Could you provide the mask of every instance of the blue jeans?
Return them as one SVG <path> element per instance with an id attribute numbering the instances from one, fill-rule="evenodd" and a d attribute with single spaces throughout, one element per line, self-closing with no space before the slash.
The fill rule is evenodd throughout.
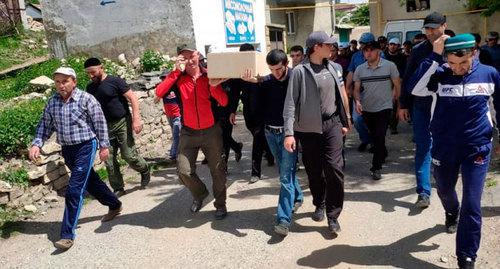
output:
<path id="1" fill-rule="evenodd" d="M 416 145 L 415 158 L 415 172 L 417 184 L 416 191 L 419 194 L 430 196 L 431 194 L 430 174 L 431 162 L 431 147 L 432 141 L 431 134 L 429 129 L 430 125 L 431 111 L 430 104 L 421 102 L 415 102 L 413 108 L 412 122 L 413 126 L 414 140 Z"/>
<path id="2" fill-rule="evenodd" d="M 172 142 L 170 150 L 170 159 L 176 159 L 177 157 L 179 142 L 180 133 L 181 127 L 181 117 L 177 117 L 173 118 L 167 117 L 170 126 L 172 131 Z"/>
<path id="3" fill-rule="evenodd" d="M 352 116 L 355 128 L 358 133 L 360 142 L 364 144 L 370 144 L 372 141 L 366 125 L 364 121 L 362 116 L 356 112 L 356 109 L 353 109 Z"/>
<path id="4" fill-rule="evenodd" d="M 280 177 L 280 191 L 277 212 L 277 223 L 283 223 L 287 225 L 291 224 L 292 211 L 294 207 L 294 202 L 303 202 L 303 196 L 301 188 L 296 175 L 297 150 L 290 154 L 284 147 L 284 142 L 285 136 L 283 131 L 279 132 L 271 131 L 265 129 L 265 136 L 270 149 L 278 165 Z"/>

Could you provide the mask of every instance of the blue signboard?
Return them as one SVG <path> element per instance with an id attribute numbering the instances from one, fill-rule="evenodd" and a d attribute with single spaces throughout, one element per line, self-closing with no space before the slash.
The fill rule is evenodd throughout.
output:
<path id="1" fill-rule="evenodd" d="M 226 44 L 229 45 L 234 44 L 251 43 L 255 43 L 255 27 L 254 18 L 255 20 L 254 11 L 254 2 L 251 0 L 223 0 L 224 6 L 224 24 L 226 35 Z"/>

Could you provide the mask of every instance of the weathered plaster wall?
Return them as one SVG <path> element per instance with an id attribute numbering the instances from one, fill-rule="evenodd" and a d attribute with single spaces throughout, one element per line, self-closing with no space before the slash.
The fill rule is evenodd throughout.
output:
<path id="1" fill-rule="evenodd" d="M 195 45 L 195 41 L 190 4 L 189 0 L 166 1 L 162 0 L 116 0 L 114 4 L 100 5 L 101 1 L 95 0 L 41 0 L 44 7 L 43 16 L 50 48 L 56 57 L 63 57 L 68 54 L 83 53 L 103 57 L 116 58 L 120 53 L 124 53 L 128 56 L 135 57 L 140 56 L 146 49 L 155 49 L 171 55 L 176 54 L 176 47 L 181 44 Z"/>

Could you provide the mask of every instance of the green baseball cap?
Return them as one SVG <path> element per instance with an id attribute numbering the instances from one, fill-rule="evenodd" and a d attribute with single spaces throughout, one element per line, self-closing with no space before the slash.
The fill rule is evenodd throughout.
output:
<path id="1" fill-rule="evenodd" d="M 475 46 L 475 39 L 473 35 L 468 33 L 464 34 L 460 34 L 450 38 L 446 39 L 445 44 L 445 52 L 451 52 L 466 49 L 474 48 Z"/>

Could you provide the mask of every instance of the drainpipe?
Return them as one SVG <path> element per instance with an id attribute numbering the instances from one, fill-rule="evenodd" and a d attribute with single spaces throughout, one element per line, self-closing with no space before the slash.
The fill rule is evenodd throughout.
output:
<path id="1" fill-rule="evenodd" d="M 333 35 L 335 31 L 335 4 L 334 0 L 330 0 L 331 19 L 331 35 Z"/>

